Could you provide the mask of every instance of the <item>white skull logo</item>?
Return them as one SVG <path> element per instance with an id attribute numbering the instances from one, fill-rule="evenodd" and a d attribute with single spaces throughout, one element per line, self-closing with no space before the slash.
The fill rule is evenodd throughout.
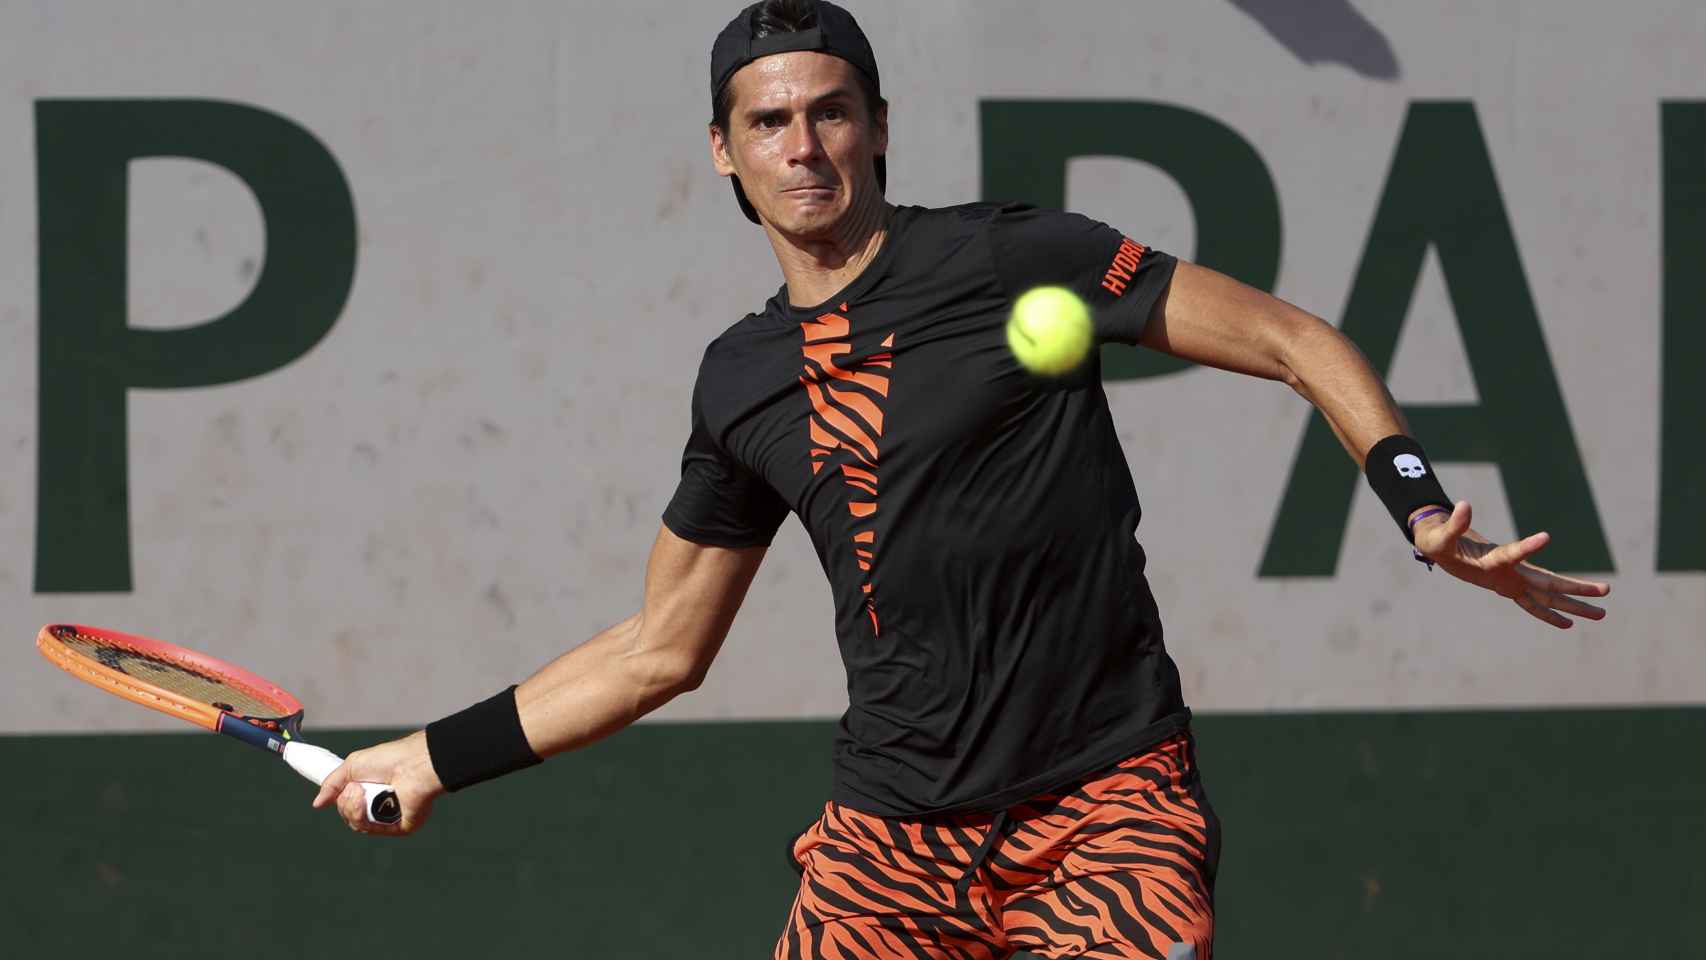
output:
<path id="1" fill-rule="evenodd" d="M 1406 453 L 1397 455 L 1393 460 L 1393 464 L 1400 474 L 1407 478 L 1419 478 L 1426 474 L 1426 470 L 1420 458 Z"/>

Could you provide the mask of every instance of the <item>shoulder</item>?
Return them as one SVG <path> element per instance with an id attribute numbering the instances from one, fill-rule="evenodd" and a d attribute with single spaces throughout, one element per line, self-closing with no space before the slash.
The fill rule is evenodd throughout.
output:
<path id="1" fill-rule="evenodd" d="M 929 234 L 947 236 L 958 234 L 972 235 L 984 232 L 1010 204 L 983 202 L 975 202 L 941 207 L 899 207 L 896 216 L 902 218 L 908 235 Z"/>
<path id="2" fill-rule="evenodd" d="M 722 364 L 739 361 L 742 357 L 776 335 L 777 331 L 787 327 L 790 321 L 782 300 L 785 293 L 785 287 L 764 304 L 759 310 L 745 315 L 727 327 L 707 344 L 700 362 L 700 376 Z"/>
<path id="3" fill-rule="evenodd" d="M 1085 243 L 1104 244 L 1110 236 L 1116 238 L 1120 235 L 1105 223 L 1077 213 L 1037 207 L 1026 203 L 986 201 L 947 207 L 927 209 L 920 208 L 912 232 L 934 234 L 943 240 L 955 235 L 984 237 L 999 248 L 1037 252 L 1071 249 Z"/>
<path id="4" fill-rule="evenodd" d="M 915 282 L 926 278 L 932 283 L 942 282 L 943 278 L 967 270 L 986 270 L 991 262 L 987 238 L 990 224 L 999 214 L 1002 204 L 978 202 L 943 207 L 897 206 L 892 224 L 890 242 L 898 248 L 894 258 L 896 265 L 892 272 L 904 281 Z"/>
<path id="5" fill-rule="evenodd" d="M 738 406 L 748 394 L 756 371 L 775 368 L 779 351 L 792 359 L 786 348 L 791 322 L 782 306 L 779 293 L 755 312 L 746 314 L 709 341 L 703 349 L 695 375 L 693 394 L 694 409 L 701 415 L 720 420 L 719 411 L 727 411 L 731 404 Z"/>
<path id="6" fill-rule="evenodd" d="M 1067 286 L 1096 303 L 1101 299 L 1119 298 L 1141 273 L 1143 284 L 1153 290 L 1165 286 L 1170 277 L 1173 258 L 1153 250 L 1102 221 L 1080 214 L 1019 204 L 1003 204 L 990 224 L 990 247 L 998 276 L 1008 291 L 1017 293 L 1044 284 Z M 1140 298 L 1124 298 L 1137 303 L 1139 310 L 1146 311 L 1153 295 Z"/>
<path id="7" fill-rule="evenodd" d="M 1010 202 L 994 205 L 996 209 L 990 220 L 991 229 L 1005 237 L 1009 236 L 1032 240 L 1067 239 L 1099 234 L 1112 229 L 1108 224 L 1081 214 L 1061 210 L 1042 208 L 1023 203 Z"/>
<path id="8" fill-rule="evenodd" d="M 1081 214 L 1020 204 L 1003 204 L 990 220 L 990 240 L 997 261 L 1003 268 L 1025 273 L 1044 263 L 1052 268 L 1070 268 L 1094 262 L 1107 263 L 1128 240 L 1124 234 L 1103 222 Z"/>

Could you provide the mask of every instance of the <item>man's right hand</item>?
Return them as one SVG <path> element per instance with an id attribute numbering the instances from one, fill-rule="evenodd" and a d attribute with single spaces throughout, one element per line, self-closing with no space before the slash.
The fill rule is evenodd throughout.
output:
<path id="1" fill-rule="evenodd" d="M 399 836 L 414 832 L 427 822 L 434 799 L 445 791 L 432 765 L 423 730 L 409 736 L 352 753 L 324 781 L 312 804 L 315 809 L 336 802 L 338 812 L 353 831 L 369 834 Z M 401 818 L 396 824 L 381 824 L 367 820 L 365 793 L 360 785 L 362 781 L 390 784 L 400 804 Z"/>

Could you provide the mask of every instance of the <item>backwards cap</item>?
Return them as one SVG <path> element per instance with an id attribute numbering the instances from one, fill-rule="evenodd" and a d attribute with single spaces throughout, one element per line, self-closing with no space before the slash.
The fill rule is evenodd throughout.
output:
<path id="1" fill-rule="evenodd" d="M 758 59 L 775 54 L 798 51 L 816 51 L 844 59 L 862 72 L 880 94 L 880 79 L 874 55 L 866 37 L 850 13 L 828 0 L 807 0 L 807 5 L 816 11 L 816 26 L 797 32 L 774 33 L 761 37 L 755 37 L 758 15 L 765 2 L 752 3 L 733 19 L 716 38 L 711 54 L 710 83 L 714 114 L 716 103 L 734 73 Z M 730 176 L 739 207 L 747 218 L 755 224 L 761 220 L 745 194 L 738 177 Z M 886 157 L 877 156 L 875 166 L 880 190 L 886 190 Z"/>

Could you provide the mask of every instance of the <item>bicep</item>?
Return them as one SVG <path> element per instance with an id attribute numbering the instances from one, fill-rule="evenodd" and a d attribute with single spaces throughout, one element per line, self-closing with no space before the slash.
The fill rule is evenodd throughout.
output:
<path id="1" fill-rule="evenodd" d="M 1287 352 L 1300 341 L 1325 333 L 1336 333 L 1322 320 L 1286 302 L 1205 267 L 1180 260 L 1168 286 L 1154 306 L 1147 325 L 1137 342 L 1146 347 L 1200 364 L 1274 380 L 1292 381 Z"/>
<path id="2" fill-rule="evenodd" d="M 723 547 L 698 543 L 679 536 L 662 524 L 648 560 L 641 620 L 641 645 L 653 652 L 667 650 L 679 656 L 701 676 L 721 646 L 766 552 L 767 546 Z"/>

